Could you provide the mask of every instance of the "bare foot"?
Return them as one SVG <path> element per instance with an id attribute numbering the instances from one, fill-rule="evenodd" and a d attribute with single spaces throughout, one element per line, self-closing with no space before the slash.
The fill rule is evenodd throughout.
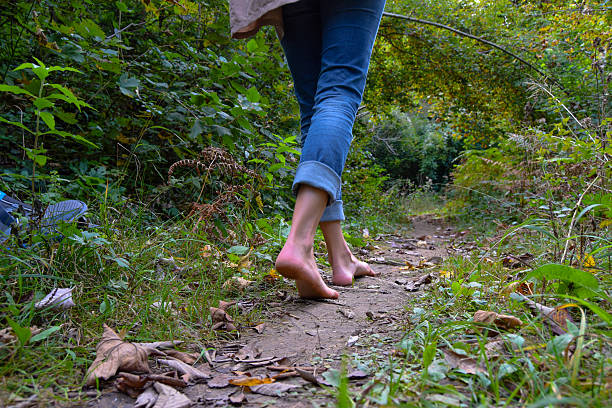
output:
<path id="1" fill-rule="evenodd" d="M 312 248 L 304 248 L 287 241 L 276 260 L 276 269 L 278 273 L 287 278 L 295 280 L 299 295 L 303 298 L 322 298 L 337 299 L 339 295 L 336 291 L 329 288 L 323 280 L 319 272 L 312 252 Z"/>
<path id="2" fill-rule="evenodd" d="M 332 281 L 335 285 L 346 286 L 353 284 L 353 278 L 356 278 L 364 276 L 376 276 L 380 273 L 375 272 L 367 263 L 359 260 L 349 251 L 339 256 L 332 257 L 331 252 L 329 258 L 333 273 Z"/>

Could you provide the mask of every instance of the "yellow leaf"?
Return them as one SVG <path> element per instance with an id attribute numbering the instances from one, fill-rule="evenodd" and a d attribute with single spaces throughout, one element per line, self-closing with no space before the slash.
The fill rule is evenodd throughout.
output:
<path id="1" fill-rule="evenodd" d="M 591 268 L 596 266 L 594 258 L 589 254 L 585 254 L 585 255 L 582 261 L 583 263 L 583 267 L 587 268 Z"/>
<path id="2" fill-rule="evenodd" d="M 238 386 L 254 386 L 273 383 L 275 380 L 271 378 L 252 378 L 246 377 L 248 378 L 230 379 L 229 382 L 230 384 Z"/>
<path id="3" fill-rule="evenodd" d="M 449 279 L 453 277 L 454 276 L 454 272 L 445 270 L 440 270 L 439 272 L 441 277 Z"/>
<path id="4" fill-rule="evenodd" d="M 611 225 L 612 225 L 612 219 L 606 219 L 599 224 L 599 228 L 605 228 Z"/>

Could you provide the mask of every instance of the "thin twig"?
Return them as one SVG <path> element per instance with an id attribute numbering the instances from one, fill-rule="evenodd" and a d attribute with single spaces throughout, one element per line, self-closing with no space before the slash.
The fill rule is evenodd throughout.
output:
<path id="1" fill-rule="evenodd" d="M 575 208 L 570 224 L 566 240 L 564 251 L 561 258 L 560 263 L 562 264 L 566 257 L 569 246 L 570 239 L 572 232 L 576 216 L 577 213 L 583 199 L 586 194 L 599 178 L 599 174 L 587 187 L 584 191 L 579 198 L 578 202 L 576 204 Z"/>

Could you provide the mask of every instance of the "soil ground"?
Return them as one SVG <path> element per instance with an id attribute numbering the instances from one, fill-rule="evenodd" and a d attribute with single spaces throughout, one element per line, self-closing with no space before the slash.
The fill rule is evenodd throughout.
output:
<path id="1" fill-rule="evenodd" d="M 264 320 L 266 325 L 261 334 L 251 329 L 244 331 L 238 341 L 218 345 L 212 367 L 208 364 L 201 366 L 215 378 L 247 371 L 251 376 L 279 374 L 264 367 L 275 364 L 309 367 L 320 372 L 341 367 L 343 358 L 349 362 L 348 373 L 356 369 L 354 362 L 385 359 L 402 337 L 408 313 L 405 307 L 408 300 L 420 293 L 406 290 L 406 285 L 427 273 L 422 269 L 409 270 L 406 263 L 417 264 L 428 261 L 436 265 L 447 255 L 446 247 L 453 234 L 452 230 L 438 221 L 422 217 L 413 219 L 409 231 L 402 235 L 381 235 L 357 254 L 361 259 L 369 261 L 374 270 L 381 274 L 377 277 L 367 277 L 357 280 L 352 287 L 332 287 L 340 292 L 340 299 L 332 301 L 303 300 L 290 293 L 282 301 L 268 302 Z M 247 392 L 242 407 L 302 407 L 335 406 L 333 387 L 317 386 L 298 376 L 275 381 L 278 384 L 297 386 L 276 396 Z M 193 402 L 192 406 L 230 406 L 230 396 L 241 388 L 231 385 L 221 388 L 212 388 L 206 382 L 189 386 L 181 391 Z M 126 395 L 110 390 L 88 405 L 97 408 L 134 407 L 134 400 Z M 363 368 L 351 377 L 351 386 L 365 386 L 373 374 Z M 235 359 L 236 350 L 242 350 L 246 358 Z M 329 282 L 330 271 L 323 271 Z"/>

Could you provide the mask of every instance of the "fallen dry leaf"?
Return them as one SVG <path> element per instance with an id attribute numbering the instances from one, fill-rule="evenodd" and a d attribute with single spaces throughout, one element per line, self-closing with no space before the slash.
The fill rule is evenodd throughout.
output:
<path id="1" fill-rule="evenodd" d="M 154 387 L 158 394 L 157 400 L 153 408 L 189 408 L 192 404 L 191 400 L 183 394 L 171 387 L 160 383 L 154 383 Z"/>
<path id="2" fill-rule="evenodd" d="M 241 277 L 234 276 L 226 281 L 222 286 L 224 290 L 235 292 L 241 292 L 245 290 L 249 285 L 253 283 L 253 281 L 247 280 Z"/>
<path id="3" fill-rule="evenodd" d="M 174 347 L 183 343 L 183 341 L 175 340 L 173 341 L 162 341 L 158 342 L 138 343 L 132 343 L 134 344 L 141 347 L 151 349 L 170 349 Z"/>
<path id="4" fill-rule="evenodd" d="M 535 258 L 533 254 L 527 252 L 517 256 L 511 254 L 506 256 L 502 259 L 502 265 L 507 268 L 511 269 L 515 269 L 526 266 L 530 268 L 529 261 Z"/>
<path id="5" fill-rule="evenodd" d="M 233 320 L 229 314 L 225 310 L 231 305 L 230 302 L 226 302 L 220 301 L 220 308 L 210 307 L 211 318 L 213 325 L 213 330 L 223 330 L 231 331 L 236 330 L 236 326 L 233 324 Z"/>
<path id="6" fill-rule="evenodd" d="M 300 386 L 291 384 L 276 382 L 273 383 L 265 384 L 250 387 L 250 390 L 254 393 L 270 396 L 277 397 L 287 391 L 296 388 Z"/>
<path id="7" fill-rule="evenodd" d="M 211 375 L 210 374 L 190 365 L 178 360 L 174 360 L 158 359 L 158 363 L 161 364 L 166 365 L 176 370 L 183 375 L 188 375 L 191 380 L 210 379 Z"/>
<path id="8" fill-rule="evenodd" d="M 234 361 L 238 361 L 238 362 L 257 359 L 261 354 L 261 350 L 256 346 L 249 344 L 244 346 L 234 354 Z"/>
<path id="9" fill-rule="evenodd" d="M 261 324 L 254 326 L 253 328 L 258 334 L 262 334 L 264 332 L 265 328 L 265 323 L 261 323 Z"/>
<path id="10" fill-rule="evenodd" d="M 302 378 L 307 381 L 316 385 L 320 385 L 319 381 L 314 374 L 314 373 L 309 371 L 298 368 L 295 368 L 295 370 L 301 378 Z"/>
<path id="11" fill-rule="evenodd" d="M 134 408 L 150 408 L 154 406 L 158 398 L 158 394 L 152 386 L 143 391 L 136 399 L 134 404 Z"/>
<path id="12" fill-rule="evenodd" d="M 277 281 L 278 280 L 282 279 L 282 276 L 279 274 L 277 272 L 273 267 L 272 269 L 270 269 L 269 273 L 264 276 L 264 281 L 271 284 Z"/>
<path id="13" fill-rule="evenodd" d="M 240 405 L 246 402 L 247 402 L 247 400 L 243 390 L 239 388 L 234 394 L 230 395 L 229 400 L 232 405 Z"/>
<path id="14" fill-rule="evenodd" d="M 479 323 L 483 323 L 492 324 L 501 329 L 509 330 L 517 328 L 523 325 L 523 322 L 519 319 L 513 316 L 509 315 L 505 315 L 499 314 L 495 312 L 490 311 L 478 310 L 474 315 L 473 321 Z"/>
<path id="15" fill-rule="evenodd" d="M 149 352 L 146 348 L 124 341 L 108 326 L 104 324 L 104 332 L 101 340 L 96 349 L 96 358 L 88 370 L 87 379 L 87 385 L 91 386 L 95 385 L 97 379 L 106 380 L 115 375 L 118 370 L 122 370 L 128 372 L 133 372 L 150 373 L 150 369 L 147 361 Z"/>
<path id="16" fill-rule="evenodd" d="M 571 317 L 566 309 L 567 305 L 552 308 L 541 304 L 525 297 L 523 299 L 529 308 L 540 313 L 544 319 L 544 321 L 551 329 L 555 334 L 560 335 L 567 332 L 567 320 L 572 321 Z"/>
<path id="17" fill-rule="evenodd" d="M 490 359 L 498 358 L 505 354 L 506 348 L 504 339 L 497 337 L 485 344 L 485 355 Z"/>
<path id="18" fill-rule="evenodd" d="M 404 288 L 406 290 L 411 292 L 419 290 L 421 287 L 432 282 L 432 274 L 427 274 L 423 276 L 412 281 L 408 282 Z"/>
<path id="19" fill-rule="evenodd" d="M 75 306 L 72 297 L 72 292 L 74 288 L 55 288 L 41 300 L 34 305 L 35 309 L 52 308 L 61 308 L 66 309 Z"/>
<path id="20" fill-rule="evenodd" d="M 515 292 L 524 295 L 533 295 L 533 283 L 524 281 L 514 281 L 507 285 L 501 292 L 501 294 L 507 296 Z"/>
<path id="21" fill-rule="evenodd" d="M 355 370 L 348 373 L 347 378 L 350 380 L 354 380 L 367 378 L 369 375 L 369 374 L 361 370 Z"/>
<path id="22" fill-rule="evenodd" d="M 226 387 L 230 384 L 229 380 L 233 378 L 232 376 L 225 374 L 219 374 L 221 375 L 216 375 L 206 383 L 211 388 L 222 388 Z"/>
<path id="23" fill-rule="evenodd" d="M 472 358 L 459 354 L 452 350 L 445 348 L 442 349 L 446 362 L 453 368 L 457 368 L 462 370 L 469 374 L 486 373 L 486 370 Z"/>
<path id="24" fill-rule="evenodd" d="M 238 378 L 229 379 L 229 384 L 239 386 L 246 386 L 251 387 L 260 385 L 273 383 L 275 380 L 268 377 L 264 378 L 250 377 L 242 377 Z"/>
<path id="25" fill-rule="evenodd" d="M 353 319 L 355 316 L 353 311 L 349 309 L 339 309 L 338 311 L 348 319 Z"/>
<path id="26" fill-rule="evenodd" d="M 169 356 L 179 360 L 187 364 L 192 365 L 201 357 L 198 353 L 187 353 L 173 349 L 165 350 L 165 354 Z"/>

